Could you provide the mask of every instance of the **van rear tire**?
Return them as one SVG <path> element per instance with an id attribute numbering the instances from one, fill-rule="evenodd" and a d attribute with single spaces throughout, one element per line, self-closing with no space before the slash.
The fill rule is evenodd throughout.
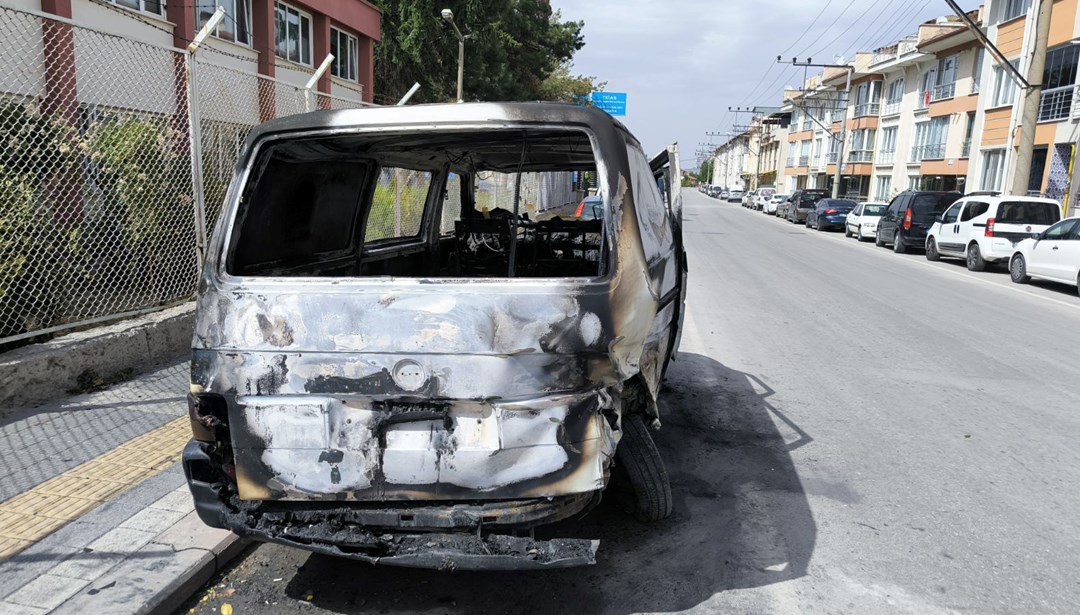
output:
<path id="1" fill-rule="evenodd" d="M 665 466 L 647 426 L 643 414 L 633 414 L 623 417 L 622 424 L 623 435 L 616 451 L 617 463 L 622 466 L 634 495 L 633 514 L 639 521 L 654 522 L 662 520 L 670 516 L 672 511 L 672 498 L 669 478 Z"/>

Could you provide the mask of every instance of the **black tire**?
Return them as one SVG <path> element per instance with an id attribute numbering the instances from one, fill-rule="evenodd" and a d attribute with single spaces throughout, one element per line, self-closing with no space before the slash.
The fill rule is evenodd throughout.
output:
<path id="1" fill-rule="evenodd" d="M 822 225 L 820 219 L 818 219 L 815 224 L 815 228 L 820 232 L 824 232 L 826 229 L 826 227 Z"/>
<path id="2" fill-rule="evenodd" d="M 928 261 L 940 261 L 940 255 L 937 249 L 936 245 L 936 241 L 932 237 L 928 239 L 926 247 L 926 257 Z"/>
<path id="3" fill-rule="evenodd" d="M 638 413 L 623 417 L 622 423 L 623 435 L 616 451 L 617 462 L 624 470 L 634 494 L 634 516 L 639 520 L 645 522 L 654 522 L 667 518 L 672 512 L 672 498 L 669 478 L 663 461 L 652 438 L 643 416 Z"/>
<path id="4" fill-rule="evenodd" d="M 907 252 L 907 246 L 903 241 L 900 235 L 899 231 L 897 231 L 894 236 L 893 247 L 893 251 L 899 254 L 903 254 Z"/>
<path id="5" fill-rule="evenodd" d="M 855 236 L 858 242 L 863 242 L 865 238 L 864 237 L 861 230 L 861 224 L 857 231 Z"/>
<path id="6" fill-rule="evenodd" d="M 875 236 L 875 246 L 880 247 L 884 247 L 887 245 L 886 244 L 882 238 L 881 240 L 880 233 L 876 233 Z"/>
<path id="7" fill-rule="evenodd" d="M 971 271 L 975 272 L 984 271 L 986 267 L 986 263 L 982 256 L 977 243 L 972 243 L 968 249 L 966 260 L 967 268 Z"/>
<path id="8" fill-rule="evenodd" d="M 1026 261 L 1022 254 L 1016 254 L 1011 258 L 1009 265 L 1010 277 L 1013 282 L 1019 284 L 1025 284 L 1029 282 L 1031 278 L 1026 273 Z"/>
<path id="9" fill-rule="evenodd" d="M 853 233 L 851 232 L 849 227 L 845 221 L 844 231 L 845 229 L 845 237 L 849 238 L 853 236 Z"/>

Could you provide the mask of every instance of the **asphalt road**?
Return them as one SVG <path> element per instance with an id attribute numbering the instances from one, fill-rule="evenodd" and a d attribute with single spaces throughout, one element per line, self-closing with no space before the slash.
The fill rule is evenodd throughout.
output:
<path id="1" fill-rule="evenodd" d="M 469 574 L 378 568 L 275 546 L 258 546 L 183 611 L 216 612 L 226 602 L 242 613 L 504 613 L 767 612 L 802 613 L 1080 613 L 1080 423 L 1080 299 L 1069 287 L 1013 285 L 1004 270 L 970 274 L 959 262 L 928 263 L 921 254 L 901 256 L 833 233 L 819 233 L 686 190 L 687 242 L 691 267 L 690 307 L 681 358 L 671 367 L 662 405 L 664 425 L 656 437 L 673 479 L 675 514 L 665 522 L 650 526 L 636 523 L 608 504 L 568 531 L 602 538 L 597 566 L 560 572 Z"/>

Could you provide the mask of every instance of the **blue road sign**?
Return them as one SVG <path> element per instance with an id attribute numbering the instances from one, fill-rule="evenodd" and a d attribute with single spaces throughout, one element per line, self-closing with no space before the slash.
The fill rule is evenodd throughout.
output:
<path id="1" fill-rule="evenodd" d="M 590 95 L 593 106 L 601 109 L 614 116 L 625 116 L 627 105 L 627 93 L 605 92 L 594 92 Z"/>

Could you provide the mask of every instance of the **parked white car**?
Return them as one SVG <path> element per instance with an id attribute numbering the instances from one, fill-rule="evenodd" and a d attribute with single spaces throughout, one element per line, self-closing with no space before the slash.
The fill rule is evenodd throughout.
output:
<path id="1" fill-rule="evenodd" d="M 728 192 L 727 201 L 735 203 L 741 203 L 743 199 L 744 193 L 741 189 L 733 189 Z"/>
<path id="2" fill-rule="evenodd" d="M 788 198 L 790 195 L 782 194 L 774 194 L 765 204 L 763 209 L 764 213 L 771 215 L 776 215 L 779 204 Z"/>
<path id="3" fill-rule="evenodd" d="M 1011 278 L 1013 282 L 1023 284 L 1034 278 L 1064 283 L 1076 286 L 1080 292 L 1080 217 L 1072 217 L 1064 220 L 1033 236 L 1019 242 L 1009 264 Z"/>
<path id="4" fill-rule="evenodd" d="M 1016 250 L 1019 243 L 1031 237 L 1033 233 L 1041 233 L 1061 219 L 1061 205 L 1050 198 L 973 194 L 964 196 L 951 205 L 929 229 L 926 241 L 926 259 L 935 261 L 942 257 L 965 258 L 968 270 L 981 271 L 989 264 L 1008 261 Z"/>
<path id="5" fill-rule="evenodd" d="M 775 188 L 771 186 L 766 186 L 758 189 L 755 194 L 755 198 L 751 208 L 759 211 L 763 211 L 766 204 L 776 192 Z"/>
<path id="6" fill-rule="evenodd" d="M 845 236 L 850 237 L 854 236 L 860 241 L 872 239 L 876 233 L 878 222 L 889 205 L 885 203 L 869 202 L 857 205 L 855 209 L 847 215 L 845 226 Z"/>

